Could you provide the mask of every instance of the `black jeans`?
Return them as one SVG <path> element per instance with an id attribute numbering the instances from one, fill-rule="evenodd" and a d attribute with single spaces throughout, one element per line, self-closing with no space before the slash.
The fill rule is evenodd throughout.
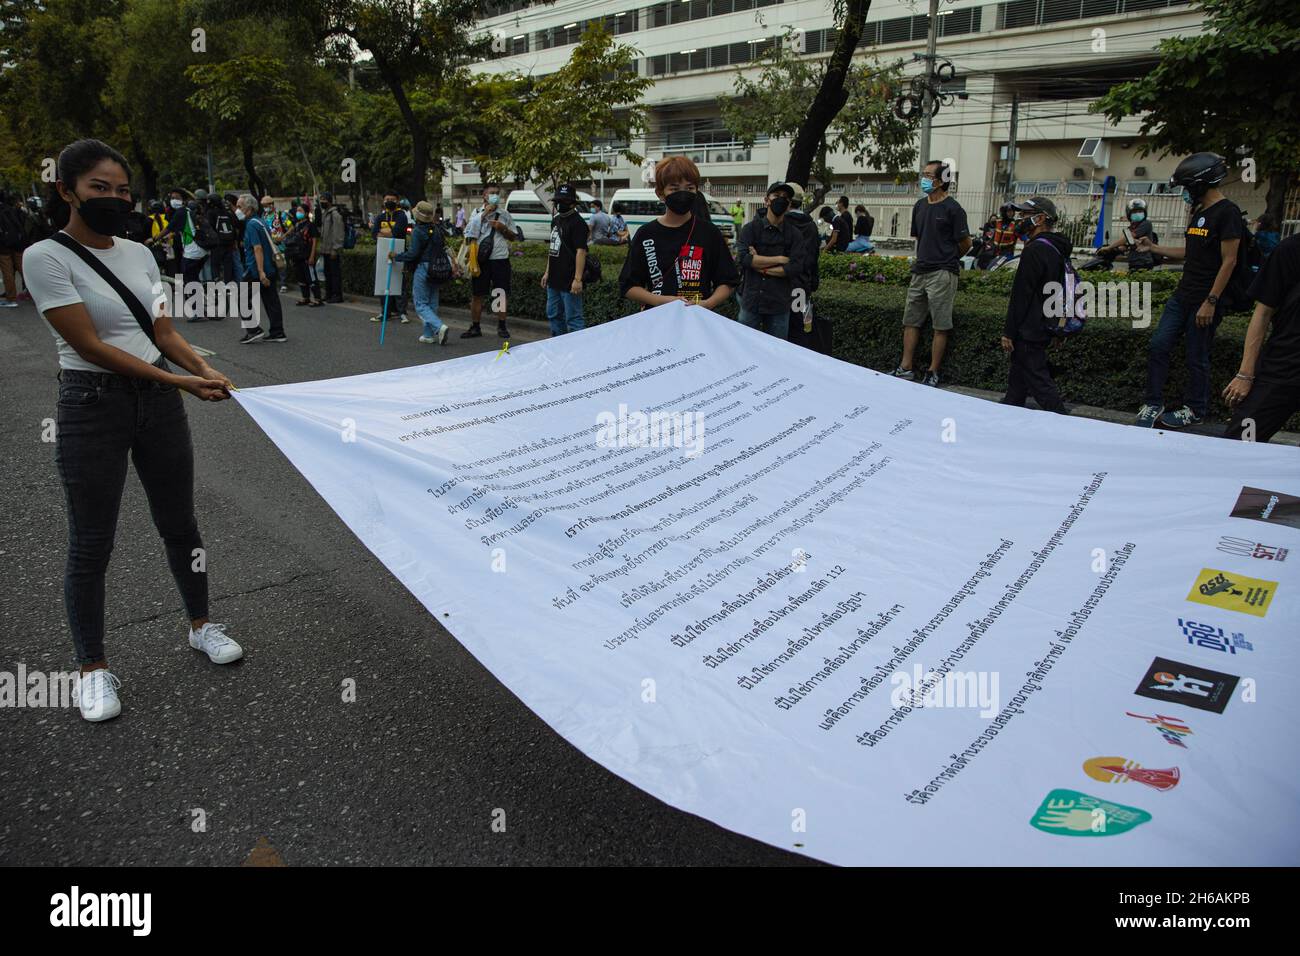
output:
<path id="1" fill-rule="evenodd" d="M 1290 417 L 1300 411 L 1300 382 L 1280 382 L 1257 380 L 1246 397 L 1235 410 L 1231 421 L 1225 430 L 1224 437 L 1262 442 L 1268 442 L 1286 423 Z"/>
<path id="2" fill-rule="evenodd" d="M 325 290 L 325 297 L 327 301 L 342 298 L 341 276 L 341 259 L 338 253 L 333 254 L 324 254 Z"/>
<path id="3" fill-rule="evenodd" d="M 187 258 L 182 260 L 182 279 L 186 287 L 186 293 L 188 293 L 188 286 L 192 283 L 199 282 L 201 273 L 207 260 L 207 255 L 199 259 L 191 259 Z M 196 301 L 196 309 L 192 314 L 187 307 L 185 318 L 204 317 L 205 308 Z M 185 301 L 188 305 L 188 294 Z"/>
<path id="4" fill-rule="evenodd" d="M 300 287 L 302 301 L 307 301 L 314 298 L 318 300 L 322 299 L 321 284 L 313 278 L 313 271 L 307 259 L 292 260 L 295 277 Z"/>
<path id="5" fill-rule="evenodd" d="M 168 562 L 190 619 L 208 616 L 208 581 L 205 555 L 196 553 L 202 546 L 193 505 L 193 451 L 180 389 L 114 374 L 64 370 L 60 374 L 56 435 L 56 465 L 64 488 L 68 522 L 68 553 L 64 579 L 65 604 L 78 664 L 104 661 L 105 575 L 113 546 L 129 454 L 146 493 L 155 526 L 164 541 Z"/>
<path id="6" fill-rule="evenodd" d="M 1007 391 L 1000 403 L 1024 407 L 1027 397 L 1032 396 L 1041 408 L 1047 411 L 1069 414 L 1049 371 L 1047 352 L 1048 343 L 1015 338 L 1013 342 L 1014 349 L 1011 355 L 1011 365 Z"/>
<path id="7" fill-rule="evenodd" d="M 260 298 L 262 314 L 267 318 L 269 327 L 268 335 L 274 337 L 284 334 L 282 303 L 280 299 L 278 290 L 281 279 L 278 274 L 273 273 L 268 275 L 269 283 L 264 286 L 259 281 L 255 282 Z M 246 331 L 254 331 L 250 328 Z"/>

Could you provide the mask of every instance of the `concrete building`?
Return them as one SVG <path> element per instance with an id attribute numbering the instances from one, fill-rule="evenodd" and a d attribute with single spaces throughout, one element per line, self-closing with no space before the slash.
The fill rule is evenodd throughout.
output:
<path id="1" fill-rule="evenodd" d="M 934 117 L 931 156 L 953 161 L 958 195 L 973 221 L 985 219 L 999 204 L 1010 177 L 1014 194 L 1052 196 L 1065 216 L 1095 223 L 1106 177 L 1114 177 L 1114 191 L 1106 197 L 1107 212 L 1122 211 L 1126 199 L 1139 194 L 1151 202 L 1151 218 L 1162 233 L 1182 216 L 1182 201 L 1164 185 L 1179 157 L 1137 156 L 1142 142 L 1135 117 L 1116 127 L 1088 111 L 1090 102 L 1116 82 L 1139 75 L 1156 62 L 1155 48 L 1162 38 L 1198 33 L 1201 16 L 1183 0 L 944 0 L 940 7 L 937 56 L 953 65 L 955 77 L 945 88 L 955 99 Z M 717 100 L 733 91 L 736 73 L 793 26 L 808 57 L 826 57 L 835 39 L 831 7 L 827 0 L 675 0 L 638 7 L 633 0 L 564 0 L 538 8 L 503 0 L 480 25 L 500 38 L 500 53 L 476 66 L 479 70 L 546 74 L 561 67 L 589 21 L 597 20 L 639 52 L 638 71 L 657 80 L 644 99 L 649 109 L 647 134 L 631 145 L 593 140 L 593 153 L 612 163 L 609 173 L 584 187 L 598 195 L 624 185 L 640 185 L 639 170 L 612 151 L 624 145 L 651 159 L 682 152 L 697 161 L 713 198 L 758 207 L 767 183 L 785 176 L 790 143 L 773 139 L 744 146 L 723 126 Z M 929 21 L 926 0 L 875 0 L 858 53 L 884 62 L 902 60 L 908 75 L 920 74 Z M 915 185 L 896 184 L 889 172 L 855 166 L 848 155 L 831 155 L 830 200 L 842 194 L 873 211 L 877 235 L 907 237 L 907 210 L 916 198 Z M 474 191 L 480 179 L 472 162 L 451 161 L 444 195 L 459 202 Z M 1252 216 L 1263 210 L 1264 189 L 1242 183 L 1227 190 Z M 1007 155 L 1014 101 L 1017 148 L 1013 171 Z"/>

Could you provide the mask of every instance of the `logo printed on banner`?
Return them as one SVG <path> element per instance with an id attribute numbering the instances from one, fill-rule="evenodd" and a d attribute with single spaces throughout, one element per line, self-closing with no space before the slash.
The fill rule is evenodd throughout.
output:
<path id="1" fill-rule="evenodd" d="M 1211 568 L 1203 568 L 1186 599 L 1222 609 L 1264 617 L 1277 587 L 1276 582 L 1226 572 Z"/>
<path id="2" fill-rule="evenodd" d="M 1266 522 L 1300 529 L 1300 497 L 1248 486 L 1244 486 L 1229 516 Z"/>
<path id="3" fill-rule="evenodd" d="M 1253 645 L 1245 639 L 1244 633 L 1234 631 L 1229 637 L 1222 628 L 1179 618 L 1179 623 L 1189 644 L 1234 655 L 1239 650 L 1253 651 Z"/>
<path id="4" fill-rule="evenodd" d="M 1155 700 L 1176 702 L 1190 707 L 1222 714 L 1240 677 L 1156 657 L 1134 693 Z"/>
<path id="5" fill-rule="evenodd" d="M 1029 822 L 1033 827 L 1047 833 L 1063 836 L 1086 837 L 1114 836 L 1127 832 L 1152 819 L 1151 814 L 1138 808 L 1115 803 L 1070 789 L 1054 789 L 1046 796 Z"/>
<path id="6" fill-rule="evenodd" d="M 1189 726 L 1178 718 L 1158 714 L 1152 717 L 1126 712 L 1127 716 L 1145 721 L 1152 725 L 1167 743 L 1185 749 L 1189 749 L 1181 738 L 1194 734 Z"/>
<path id="7" fill-rule="evenodd" d="M 1282 561 L 1286 560 L 1288 549 L 1264 544 L 1249 539 L 1221 535 L 1217 549 L 1222 552 L 1239 556 L 1267 560 Z"/>
<path id="8" fill-rule="evenodd" d="M 1085 773 L 1093 779 L 1105 783 L 1123 783 L 1135 781 L 1160 791 L 1166 791 L 1174 788 L 1180 780 L 1180 770 L 1176 767 L 1165 769 L 1146 769 L 1134 761 L 1121 757 L 1095 757 L 1084 762 L 1083 767 Z"/>

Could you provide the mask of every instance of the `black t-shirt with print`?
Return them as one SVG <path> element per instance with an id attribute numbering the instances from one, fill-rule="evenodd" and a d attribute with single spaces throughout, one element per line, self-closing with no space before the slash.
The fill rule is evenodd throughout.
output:
<path id="1" fill-rule="evenodd" d="M 1300 285 L 1300 235 L 1294 235 L 1282 241 L 1264 263 L 1247 292 L 1257 302 L 1276 309 L 1271 321 L 1271 331 L 1263 346 L 1256 368 L 1256 376 L 1259 380 L 1280 383 L 1300 381 L 1300 298 L 1283 307 Z"/>
<path id="2" fill-rule="evenodd" d="M 631 287 L 639 286 L 654 294 L 669 296 L 681 295 L 694 301 L 706 300 L 721 285 L 735 287 L 739 281 L 739 274 L 725 238 L 716 226 L 692 216 L 685 224 L 670 228 L 655 220 L 641 226 L 634 235 L 620 278 L 620 293 L 625 296 Z"/>
<path id="3" fill-rule="evenodd" d="M 1209 294 L 1222 262 L 1220 242 L 1242 238 L 1244 226 L 1241 210 L 1229 199 L 1222 199 L 1207 208 L 1194 212 L 1191 216 L 1185 231 L 1185 255 L 1182 276 L 1175 293 L 1180 302 L 1187 308 L 1198 308 Z"/>
<path id="4" fill-rule="evenodd" d="M 588 226 L 576 211 L 564 216 L 554 216 L 551 225 L 547 271 L 547 287 L 569 293 L 575 275 L 577 249 L 588 249 Z"/>

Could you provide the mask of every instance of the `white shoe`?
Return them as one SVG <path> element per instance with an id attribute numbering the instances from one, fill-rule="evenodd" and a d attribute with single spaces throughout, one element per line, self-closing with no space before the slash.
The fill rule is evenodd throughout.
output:
<path id="1" fill-rule="evenodd" d="M 203 651 L 213 663 L 226 664 L 240 659 L 243 655 L 242 647 L 225 634 L 225 625 L 209 622 L 198 631 L 190 630 L 189 643 L 192 648 Z"/>
<path id="2" fill-rule="evenodd" d="M 16 300 L 0 299 L 0 307 L 7 308 L 18 308 L 18 304 Z"/>
<path id="3" fill-rule="evenodd" d="M 437 341 L 440 346 L 445 346 L 449 333 L 449 326 L 443 323 L 437 335 Z"/>
<path id="4" fill-rule="evenodd" d="M 121 711 L 121 703 L 116 691 L 121 685 L 121 681 L 107 669 L 102 668 L 80 675 L 78 683 L 78 700 L 79 708 L 84 719 L 91 722 L 105 721 L 117 717 Z"/>
<path id="5" fill-rule="evenodd" d="M 401 324 L 408 324 L 412 321 L 408 316 L 404 315 L 400 319 Z"/>
<path id="6" fill-rule="evenodd" d="M 432 337 L 424 336 L 423 335 L 418 338 L 418 342 L 422 344 L 431 344 L 435 341 Z"/>

